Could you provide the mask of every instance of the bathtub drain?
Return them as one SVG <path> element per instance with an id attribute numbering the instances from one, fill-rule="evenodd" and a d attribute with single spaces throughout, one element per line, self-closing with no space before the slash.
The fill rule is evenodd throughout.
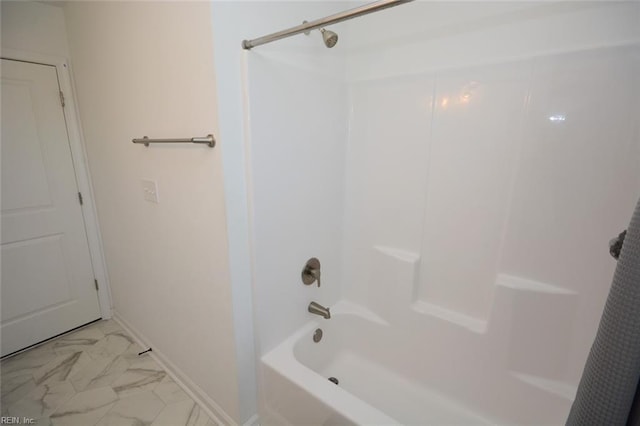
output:
<path id="1" fill-rule="evenodd" d="M 339 384 L 339 383 L 338 379 L 334 377 L 330 377 L 329 379 L 328 377 L 328 380 L 337 385 Z"/>

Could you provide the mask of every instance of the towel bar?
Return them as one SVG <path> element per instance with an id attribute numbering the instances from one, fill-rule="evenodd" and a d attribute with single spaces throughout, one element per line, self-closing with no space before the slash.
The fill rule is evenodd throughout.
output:
<path id="1" fill-rule="evenodd" d="M 188 139 L 151 139 L 146 136 L 140 138 L 132 139 L 132 142 L 138 144 L 143 144 L 148 147 L 150 143 L 187 143 L 206 144 L 212 148 L 215 146 L 215 140 L 214 135 L 210 134 L 204 137 L 195 137 Z"/>

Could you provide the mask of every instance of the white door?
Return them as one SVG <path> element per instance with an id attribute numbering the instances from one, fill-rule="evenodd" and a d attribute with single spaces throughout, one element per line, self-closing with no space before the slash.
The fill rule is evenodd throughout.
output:
<path id="1" fill-rule="evenodd" d="M 97 319 L 101 317 L 70 149 L 56 70 L 53 66 L 2 59 L 1 74 L 1 273 L 0 299 L 1 337 L 0 351 L 3 356 Z"/>

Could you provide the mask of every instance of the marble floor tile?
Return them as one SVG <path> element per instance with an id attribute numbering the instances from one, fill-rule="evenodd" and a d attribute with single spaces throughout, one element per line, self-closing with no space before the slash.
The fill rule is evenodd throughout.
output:
<path id="1" fill-rule="evenodd" d="M 82 369 L 78 371 L 72 376 L 70 380 L 77 392 L 101 387 L 111 384 L 128 369 L 129 363 L 124 359 L 119 356 L 95 360 Z"/>
<path id="2" fill-rule="evenodd" d="M 131 364 L 139 361 L 142 356 L 138 355 L 141 352 L 146 350 L 136 343 L 132 343 L 129 347 L 121 356 Z M 148 355 L 145 356 L 148 357 Z"/>
<path id="3" fill-rule="evenodd" d="M 106 335 L 117 332 L 125 332 L 122 328 L 116 321 L 112 320 L 102 320 L 94 324 Z"/>
<path id="4" fill-rule="evenodd" d="M 133 339 L 122 332 L 115 332 L 108 335 L 86 350 L 86 352 L 92 359 L 109 358 L 123 354 L 129 347 L 133 343 Z"/>
<path id="5" fill-rule="evenodd" d="M 96 426 L 133 426 L 150 425 L 165 406 L 161 399 L 152 392 L 143 392 L 119 400 L 100 422 Z"/>
<path id="6" fill-rule="evenodd" d="M 133 362 L 130 362 L 130 369 L 143 369 L 164 372 L 163 368 L 151 357 L 148 355 L 143 355 Z"/>
<path id="7" fill-rule="evenodd" d="M 168 381 L 164 381 L 159 384 L 155 388 L 153 392 L 160 397 L 165 404 L 170 404 L 191 398 L 172 380 Z"/>
<path id="8" fill-rule="evenodd" d="M 94 425 L 100 421 L 118 401 L 118 397 L 114 391 L 109 386 L 91 390 L 78 393 L 71 399 L 56 410 L 49 418 L 54 426 L 89 426 Z"/>
<path id="9" fill-rule="evenodd" d="M 2 361 L 0 365 L 0 373 L 2 378 L 6 379 L 14 375 L 32 374 L 34 370 L 41 367 L 55 359 L 57 355 L 56 355 L 51 344 L 47 343 L 33 348 L 24 352 L 20 353 Z"/>
<path id="10" fill-rule="evenodd" d="M 64 381 L 71 377 L 77 372 L 86 367 L 92 360 L 83 352 L 73 352 L 59 355 L 52 361 L 39 368 L 34 371 L 33 376 L 37 385 L 50 382 L 59 381 Z"/>
<path id="11" fill-rule="evenodd" d="M 152 424 L 152 426 L 206 426 L 211 420 L 193 400 L 189 399 L 176 403 L 167 405 L 159 414 Z"/>
<path id="12" fill-rule="evenodd" d="M 94 426 L 160 425 L 181 426 L 217 426 L 149 354 L 137 355 L 144 350 L 114 320 L 96 322 L 86 327 L 11 357 L 0 362 L 2 415 L 34 418 L 38 426 Z"/>
<path id="13" fill-rule="evenodd" d="M 147 356 L 143 359 L 134 363 L 117 379 L 112 384 L 113 389 L 121 398 L 125 396 L 140 392 L 151 391 L 165 378 L 166 372 L 151 358 Z"/>
<path id="14" fill-rule="evenodd" d="M 8 408 L 11 405 L 15 403 L 32 391 L 37 386 L 33 378 L 33 375 L 28 373 L 8 378 L 3 378 L 1 384 L 1 405 Z"/>
<path id="15" fill-rule="evenodd" d="M 89 348 L 106 336 L 97 326 L 91 326 L 89 327 L 83 328 L 68 334 L 64 335 L 53 341 L 53 350 L 58 354 L 74 353 L 79 351 L 83 351 Z"/>
<path id="16" fill-rule="evenodd" d="M 24 397 L 14 404 L 7 408 L 10 416 L 23 417 L 38 419 L 49 416 L 53 412 L 60 406 L 74 396 L 76 392 L 70 382 L 55 382 L 52 384 L 42 384 L 30 392 Z"/>

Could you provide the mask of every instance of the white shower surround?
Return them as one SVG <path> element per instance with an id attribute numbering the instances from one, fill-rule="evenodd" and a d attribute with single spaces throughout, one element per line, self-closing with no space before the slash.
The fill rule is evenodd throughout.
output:
<path id="1" fill-rule="evenodd" d="M 606 254 L 606 241 L 624 227 L 640 191 L 640 131 L 634 117 L 640 116 L 640 39 L 635 19 L 640 17 L 638 4 L 582 5 L 449 4 L 427 3 L 402 7 L 334 28 L 351 45 L 331 51 L 305 38 L 247 53 L 248 144 L 255 311 L 260 366 L 260 416 L 264 424 L 344 424 L 429 422 L 438 423 L 419 409 L 424 404 L 450 402 L 449 420 L 464 424 L 469 415 L 498 424 L 562 423 L 566 417 L 601 311 L 615 263 Z M 319 356 L 340 371 L 341 352 L 358 354 L 356 365 L 379 365 L 379 377 L 410 377 L 417 401 L 403 418 L 398 405 L 384 408 L 382 402 L 360 392 L 375 374 L 355 374 L 338 388 L 325 379 L 331 368 L 313 366 Z M 444 19 L 441 34 L 420 33 L 425 39 L 405 45 L 420 14 L 410 7 L 431 9 L 434 28 Z M 303 287 L 298 276 L 305 261 L 314 255 L 322 261 L 323 287 Z M 305 312 L 310 300 L 333 307 L 334 318 L 326 321 Z M 310 345 L 310 336 L 317 325 L 325 329 L 325 341 Z M 378 328 L 379 343 L 352 338 Z M 402 389 L 389 386 L 382 392 L 392 401 Z M 330 344 L 332 336 L 343 336 L 343 346 Z M 388 26 L 383 36 L 373 30 L 383 22 Z M 610 23 L 594 31 L 593 21 Z M 574 38 L 554 38 L 569 31 Z M 339 314 L 354 309 L 361 314 Z"/>
<path id="2" fill-rule="evenodd" d="M 332 306 L 331 320 L 311 320 L 261 358 L 265 400 L 261 419 L 266 424 L 372 425 L 377 424 L 437 425 L 560 424 L 568 412 L 575 390 L 574 384 L 505 367 L 512 344 L 525 344 L 528 337 L 537 345 L 549 344 L 551 353 L 537 359 L 539 353 L 531 353 L 528 359 L 519 360 L 531 367 L 552 364 L 562 350 L 540 335 L 526 336 L 513 335 L 524 325 L 510 323 L 516 316 L 515 309 L 536 310 L 541 299 L 553 306 L 546 313 L 554 320 L 571 320 L 570 316 L 557 311 L 575 300 L 575 295 L 565 290 L 502 275 L 496 289 L 496 314 L 491 318 L 487 327 L 481 330 L 454 317 L 447 319 L 447 312 L 416 307 L 412 310 L 401 309 L 411 305 L 411 281 L 416 260 L 393 256 L 400 279 L 396 282 L 394 295 L 379 300 L 379 306 L 385 305 L 384 313 L 389 322 L 367 307 L 343 300 Z M 312 337 L 317 328 L 323 329 L 323 338 L 316 344 Z M 338 387 L 327 380 L 331 376 L 339 379 Z"/>

